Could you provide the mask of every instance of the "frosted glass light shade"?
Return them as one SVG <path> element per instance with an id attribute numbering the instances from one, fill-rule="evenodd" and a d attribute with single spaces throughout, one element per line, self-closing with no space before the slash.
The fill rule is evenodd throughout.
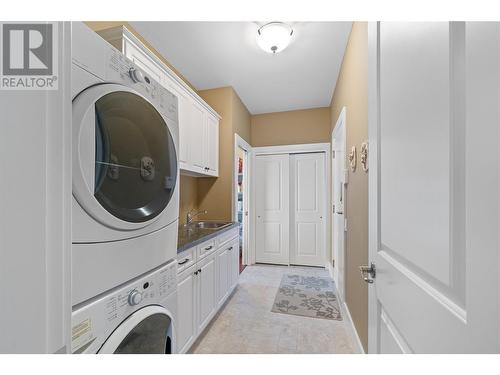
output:
<path id="1" fill-rule="evenodd" d="M 278 53 L 284 50 L 290 43 L 293 32 L 293 30 L 288 24 L 280 22 L 272 22 L 263 26 L 258 30 L 257 41 L 260 48 L 269 53 Z"/>

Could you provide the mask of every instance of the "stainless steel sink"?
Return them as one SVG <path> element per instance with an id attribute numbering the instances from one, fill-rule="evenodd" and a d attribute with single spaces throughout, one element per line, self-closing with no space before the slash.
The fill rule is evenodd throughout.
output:
<path id="1" fill-rule="evenodd" d="M 203 229 L 217 230 L 228 226 L 232 224 L 231 222 L 215 221 L 195 221 L 187 225 L 187 227 Z"/>

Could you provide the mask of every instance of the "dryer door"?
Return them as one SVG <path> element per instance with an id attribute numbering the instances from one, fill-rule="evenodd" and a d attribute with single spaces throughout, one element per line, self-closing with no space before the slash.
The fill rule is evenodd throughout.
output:
<path id="1" fill-rule="evenodd" d="M 121 325 L 116 328 L 103 345 L 98 353 L 101 354 L 172 354 L 173 347 L 172 324 L 172 320 L 167 310 L 157 305 L 152 305 L 143 308 L 135 312 L 126 319 Z"/>
<path id="2" fill-rule="evenodd" d="M 103 84 L 88 88 L 76 97 L 73 102 L 74 155 L 73 160 L 73 189 L 75 197 L 87 213 L 105 225 L 120 229 L 137 229 L 150 223 L 167 207 L 174 193 L 178 172 L 177 158 L 174 139 L 169 128 L 169 120 L 162 116 L 146 98 L 130 88 L 114 84 Z"/>

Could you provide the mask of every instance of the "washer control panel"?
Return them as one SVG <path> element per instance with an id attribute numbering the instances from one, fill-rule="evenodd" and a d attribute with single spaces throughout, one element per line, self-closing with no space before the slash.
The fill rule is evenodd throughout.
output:
<path id="1" fill-rule="evenodd" d="M 145 306 L 155 304 L 161 305 L 177 288 L 177 262 L 173 261 L 163 266 L 149 274 L 136 280 L 117 288 L 101 297 L 74 311 L 72 315 L 72 352 L 78 352 L 79 348 L 86 347 L 92 340 L 92 342 L 100 335 L 113 330 L 125 319 L 135 311 Z"/>

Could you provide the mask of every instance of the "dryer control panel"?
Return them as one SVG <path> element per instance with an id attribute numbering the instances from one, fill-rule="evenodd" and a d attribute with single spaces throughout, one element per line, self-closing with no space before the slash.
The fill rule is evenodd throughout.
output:
<path id="1" fill-rule="evenodd" d="M 149 305 L 160 305 L 168 310 L 176 307 L 169 305 L 168 301 L 177 297 L 173 295 L 177 288 L 177 261 L 171 262 L 146 275 L 119 287 L 81 307 L 77 306 L 72 315 L 72 353 L 84 352 L 91 345 L 100 347 L 108 335 L 113 330 L 135 311 Z"/>

